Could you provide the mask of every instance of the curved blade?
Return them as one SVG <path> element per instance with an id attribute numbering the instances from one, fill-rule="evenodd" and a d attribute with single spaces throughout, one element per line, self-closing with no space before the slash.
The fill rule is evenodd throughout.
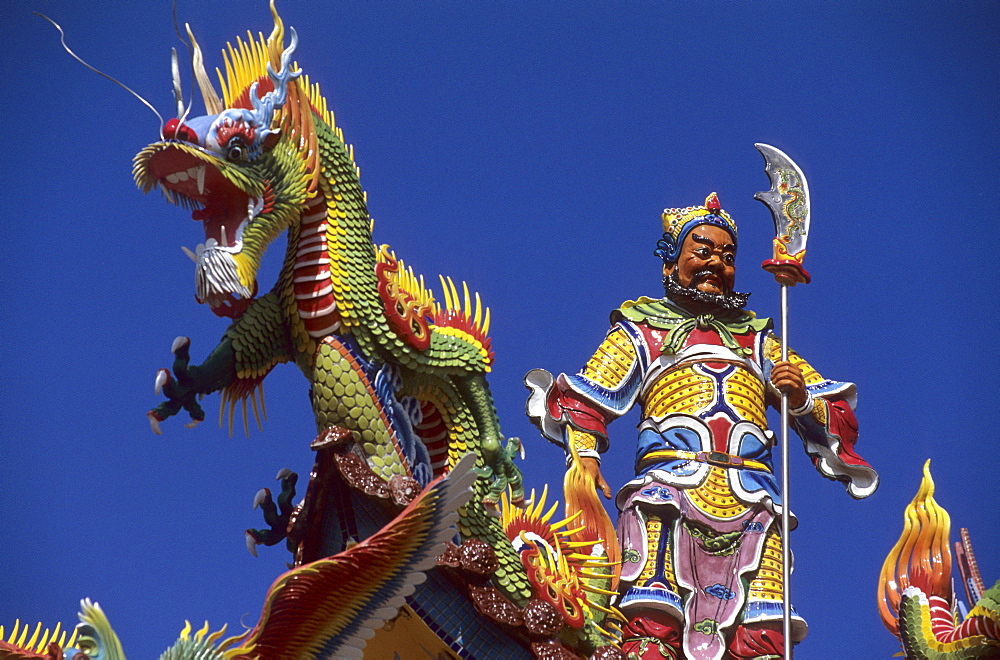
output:
<path id="1" fill-rule="evenodd" d="M 800 255 L 805 249 L 810 225 L 810 211 L 808 187 L 807 181 L 800 168 L 781 150 L 767 144 L 755 143 L 755 147 L 763 156 L 766 163 L 765 170 L 771 183 L 771 190 L 756 193 L 754 197 L 765 204 L 770 210 L 774 220 L 776 233 L 776 241 L 783 243 L 788 255 Z"/>

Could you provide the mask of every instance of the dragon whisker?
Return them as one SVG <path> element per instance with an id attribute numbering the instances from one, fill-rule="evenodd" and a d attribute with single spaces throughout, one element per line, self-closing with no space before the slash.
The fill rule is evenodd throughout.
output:
<path id="1" fill-rule="evenodd" d="M 159 132 L 162 139 L 165 122 L 163 118 L 153 105 L 132 89 L 123 83 L 108 74 L 101 71 L 88 63 L 81 58 L 66 44 L 64 31 L 62 27 L 52 19 L 45 15 L 36 11 L 34 14 L 47 21 L 53 25 L 59 32 L 61 45 L 68 54 L 87 68 L 118 85 L 134 96 L 154 113 L 160 121 L 160 127 Z"/>

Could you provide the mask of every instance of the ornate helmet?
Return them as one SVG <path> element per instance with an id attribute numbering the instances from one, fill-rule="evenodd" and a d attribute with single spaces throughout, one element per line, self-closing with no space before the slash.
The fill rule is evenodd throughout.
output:
<path id="1" fill-rule="evenodd" d="M 662 258 L 665 263 L 676 261 L 679 254 L 680 247 L 688 234 L 694 227 L 705 224 L 718 226 L 729 232 L 737 243 L 737 228 L 735 223 L 729 215 L 722 210 L 716 193 L 712 192 L 706 199 L 704 206 L 695 206 L 684 208 L 664 209 L 662 216 L 662 220 L 664 232 L 662 237 L 657 243 L 657 248 L 654 253 Z"/>

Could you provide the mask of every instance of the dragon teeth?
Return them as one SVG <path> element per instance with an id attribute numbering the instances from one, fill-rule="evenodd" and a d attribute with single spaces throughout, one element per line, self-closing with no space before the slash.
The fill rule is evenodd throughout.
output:
<path id="1" fill-rule="evenodd" d="M 199 193 L 204 194 L 205 165 L 198 165 L 185 170 L 166 175 L 165 178 L 170 184 L 175 184 L 193 179 L 197 182 Z"/>
<path id="2" fill-rule="evenodd" d="M 248 202 L 247 220 L 252 220 L 262 211 L 264 204 L 263 197 L 256 198 L 251 198 Z"/>
<path id="3" fill-rule="evenodd" d="M 201 262 L 206 252 L 215 251 L 223 251 L 232 254 L 241 252 L 243 248 L 243 234 L 248 222 L 244 220 L 237 229 L 234 243 L 230 245 L 226 227 L 223 225 L 220 226 L 220 239 L 208 238 L 205 243 L 199 243 L 193 252 L 185 246 L 181 247 L 182 251 L 197 264 Z"/>

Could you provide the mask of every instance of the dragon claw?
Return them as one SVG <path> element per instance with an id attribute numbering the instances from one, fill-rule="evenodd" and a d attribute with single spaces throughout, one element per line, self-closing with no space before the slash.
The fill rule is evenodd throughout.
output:
<path id="1" fill-rule="evenodd" d="M 295 495 L 295 487 L 298 478 L 298 474 L 288 469 L 282 469 L 277 473 L 277 478 L 281 483 L 281 490 L 276 503 L 269 488 L 262 488 L 257 491 L 253 499 L 253 509 L 259 509 L 263 512 L 264 522 L 268 525 L 269 529 L 247 529 L 245 534 L 248 549 L 253 556 L 257 556 L 256 548 L 258 545 L 273 546 L 283 539 L 288 539 L 288 544 L 293 543 L 288 536 L 289 525 L 294 509 L 292 502 Z"/>
<path id="2" fill-rule="evenodd" d="M 169 370 L 160 368 L 157 372 L 154 382 L 154 392 L 156 396 L 160 395 L 163 389 L 168 383 L 171 377 Z"/>
<path id="3" fill-rule="evenodd" d="M 521 460 L 525 460 L 525 452 L 524 443 L 520 441 L 520 439 L 516 437 L 508 439 L 508 444 L 514 443 L 516 446 L 518 454 Z"/>
<path id="4" fill-rule="evenodd" d="M 249 552 L 253 557 L 259 557 L 256 548 L 257 542 L 252 533 L 248 529 L 245 533 L 246 546 Z"/>
<path id="5" fill-rule="evenodd" d="M 162 431 L 160 427 L 160 423 L 162 420 L 158 417 L 154 411 L 151 411 L 146 414 L 151 428 L 154 433 L 158 435 L 162 435 Z"/>
<path id="6" fill-rule="evenodd" d="M 265 503 L 271 500 L 271 494 L 268 488 L 261 488 L 255 495 L 253 502 L 253 509 L 257 509 Z"/>
<path id="7" fill-rule="evenodd" d="M 185 337 L 177 337 L 171 347 L 175 358 L 172 369 L 161 368 L 157 371 L 154 381 L 154 392 L 156 396 L 164 396 L 168 399 L 152 410 L 147 415 L 154 433 L 161 434 L 160 424 L 165 420 L 175 415 L 182 409 L 187 410 L 191 420 L 184 425 L 188 428 L 193 428 L 205 420 L 205 413 L 197 401 L 198 396 L 204 394 L 204 384 L 194 379 L 188 369 L 188 348 L 191 342 Z"/>
<path id="8" fill-rule="evenodd" d="M 482 499 L 483 507 L 490 516 L 497 518 L 501 518 L 501 512 L 499 508 L 497 500 L 489 496 L 487 496 Z"/>
<path id="9" fill-rule="evenodd" d="M 186 350 L 190 345 L 190 339 L 186 337 L 182 336 L 176 337 L 171 346 L 171 353 L 176 355 L 181 349 Z"/>

